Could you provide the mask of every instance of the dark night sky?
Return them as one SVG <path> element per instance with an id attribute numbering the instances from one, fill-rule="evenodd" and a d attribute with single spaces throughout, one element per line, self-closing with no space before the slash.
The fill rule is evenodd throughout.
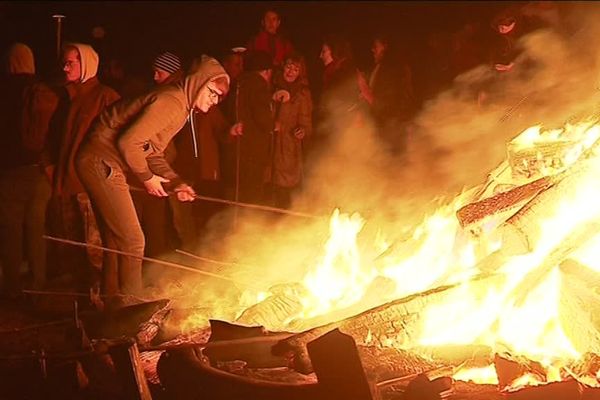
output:
<path id="1" fill-rule="evenodd" d="M 120 55 L 133 70 L 140 72 L 147 68 L 156 54 L 165 50 L 171 50 L 187 58 L 204 53 L 217 55 L 226 48 L 244 44 L 259 28 L 260 18 L 265 7 L 273 6 L 281 12 L 283 19 L 282 29 L 313 66 L 317 63 L 321 37 L 328 32 L 341 32 L 347 34 L 352 43 L 359 63 L 369 61 L 370 35 L 380 28 L 387 28 L 410 49 L 419 46 L 426 33 L 435 30 L 453 31 L 467 21 L 476 20 L 488 23 L 491 15 L 511 4 L 503 1 L 442 1 L 382 2 L 378 1 L 358 2 L 324 1 L 247 2 L 139 1 L 117 2 L 0 2 L 0 32 L 2 36 L 1 46 L 4 51 L 17 39 L 31 45 L 36 55 L 39 69 L 48 69 L 54 62 L 56 25 L 51 16 L 55 13 L 66 15 L 63 30 L 64 39 L 92 43 L 102 55 L 107 50 Z M 92 41 L 91 31 L 94 26 L 103 26 L 108 33 L 101 43 Z"/>

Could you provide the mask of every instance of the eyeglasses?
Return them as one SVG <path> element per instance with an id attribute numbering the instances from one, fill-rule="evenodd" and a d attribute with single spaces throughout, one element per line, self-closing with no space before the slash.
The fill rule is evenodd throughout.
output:
<path id="1" fill-rule="evenodd" d="M 219 103 L 221 100 L 221 96 L 217 91 L 213 89 L 209 86 L 207 86 L 207 88 L 209 92 L 209 98 L 217 103 Z"/>
<path id="2" fill-rule="evenodd" d="M 80 62 L 79 60 L 67 60 L 62 63 L 62 66 L 65 67 L 71 68 L 76 64 Z"/>

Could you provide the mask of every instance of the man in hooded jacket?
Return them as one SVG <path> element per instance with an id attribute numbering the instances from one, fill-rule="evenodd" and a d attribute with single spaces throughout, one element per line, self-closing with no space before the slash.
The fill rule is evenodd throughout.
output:
<path id="1" fill-rule="evenodd" d="M 213 58 L 203 57 L 201 61 L 192 67 L 188 75 L 179 84 L 162 86 L 146 94 L 130 100 L 121 100 L 103 112 L 89 132 L 87 141 L 82 147 L 78 155 L 76 166 L 80 179 L 90 195 L 98 217 L 106 246 L 132 255 L 121 257 L 116 268 L 107 268 L 105 255 L 104 276 L 105 292 L 110 295 L 119 293 L 135 295 L 142 294 L 142 257 L 144 253 L 145 241 L 129 190 L 128 179 L 142 183 L 148 194 L 164 198 L 169 195 L 163 184 L 168 184 L 180 201 L 194 201 L 195 191 L 180 179 L 165 159 L 164 151 L 175 134 L 179 132 L 194 109 L 206 112 L 224 96 L 229 88 L 229 77 L 221 65 Z M 122 305 L 117 301 L 115 307 Z"/>
<path id="2" fill-rule="evenodd" d="M 68 43 L 62 49 L 62 64 L 65 81 L 65 94 L 59 104 L 52 122 L 52 127 L 44 155 L 43 163 L 52 185 L 53 209 L 56 215 L 53 228 L 59 236 L 100 246 L 101 241 L 89 198 L 75 171 L 75 156 L 92 122 L 102 110 L 120 98 L 116 91 L 100 83 L 96 75 L 98 70 L 99 56 L 90 45 L 78 43 Z M 96 249 L 89 248 L 87 253 L 80 248 L 64 247 L 60 258 L 66 265 L 68 271 L 76 277 L 76 284 L 83 289 L 99 285 L 98 279 L 93 278 L 102 267 L 102 253 Z"/>

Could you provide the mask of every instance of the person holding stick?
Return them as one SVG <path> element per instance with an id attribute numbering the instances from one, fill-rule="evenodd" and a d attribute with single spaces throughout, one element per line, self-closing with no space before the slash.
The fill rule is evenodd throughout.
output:
<path id="1" fill-rule="evenodd" d="M 88 191 L 93 205 L 96 210 L 104 241 L 109 248 L 117 249 L 135 255 L 131 257 L 122 257 L 117 261 L 114 253 L 105 254 L 104 275 L 104 290 L 106 294 L 120 293 L 142 296 L 142 259 L 144 252 L 145 241 L 130 193 L 129 182 L 136 181 L 141 182 L 149 194 L 160 197 L 169 196 L 167 191 L 170 187 L 180 201 L 194 201 L 196 195 L 192 187 L 182 181 L 165 159 L 163 152 L 173 137 L 178 132 L 195 109 L 206 112 L 228 92 L 230 80 L 224 69 L 215 59 L 205 56 L 192 67 L 187 75 L 179 84 L 161 86 L 148 93 L 133 99 L 119 101 L 104 111 L 90 130 L 87 141 L 81 148 L 78 154 L 76 168 L 82 183 Z"/>
<path id="2" fill-rule="evenodd" d="M 276 127 L 272 107 L 271 81 L 273 66 L 270 55 L 266 52 L 256 51 L 247 55 L 244 73 L 239 78 L 239 89 L 235 100 L 238 105 L 238 119 L 230 130 L 230 134 L 239 144 L 239 154 L 236 154 L 236 175 L 239 174 L 239 182 L 236 178 L 236 185 L 237 201 L 255 204 L 265 204 L 267 200 L 265 189 L 265 175 L 271 162 L 269 157 L 271 137 Z"/>

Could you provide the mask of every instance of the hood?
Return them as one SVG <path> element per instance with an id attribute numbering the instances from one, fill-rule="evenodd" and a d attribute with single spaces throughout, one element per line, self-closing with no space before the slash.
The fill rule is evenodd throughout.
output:
<path id="1" fill-rule="evenodd" d="M 99 57 L 95 50 L 91 46 L 86 44 L 76 43 L 69 43 L 68 45 L 75 47 L 78 51 L 80 56 L 81 62 L 81 83 L 83 83 L 97 75 L 98 68 L 99 62 Z"/>
<path id="2" fill-rule="evenodd" d="M 10 49 L 8 55 L 8 72 L 11 74 L 35 74 L 35 69 L 34 58 L 32 50 L 26 45 L 21 43 L 15 43 Z"/>
<path id="3" fill-rule="evenodd" d="M 182 83 L 182 87 L 185 94 L 188 110 L 191 110 L 198 99 L 201 89 L 210 81 L 220 77 L 225 77 L 229 83 L 230 79 L 224 68 L 221 65 L 216 59 L 203 55 L 200 60 L 192 64 L 187 76 L 184 79 Z"/>

